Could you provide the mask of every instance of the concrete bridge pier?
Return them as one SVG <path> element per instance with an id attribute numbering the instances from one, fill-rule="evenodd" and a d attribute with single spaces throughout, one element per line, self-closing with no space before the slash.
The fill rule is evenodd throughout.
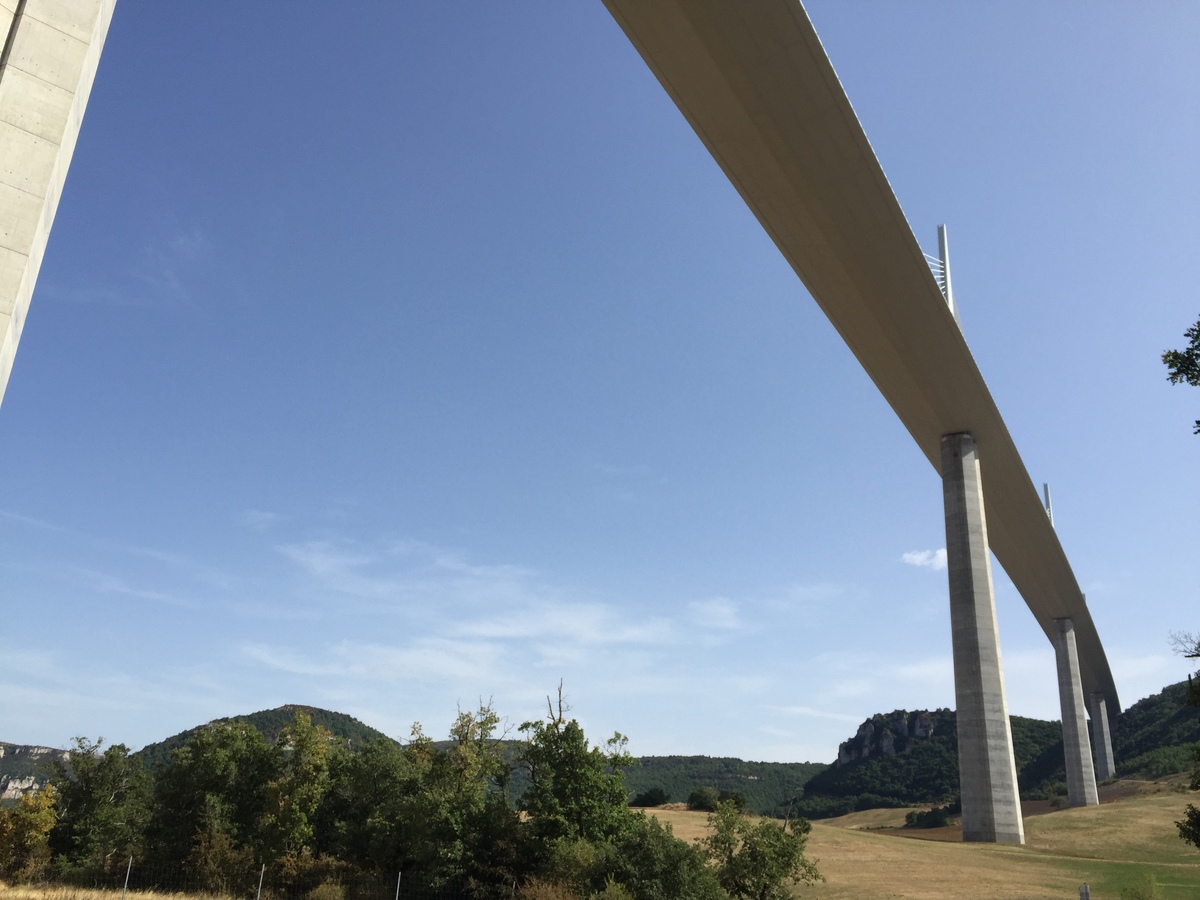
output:
<path id="1" fill-rule="evenodd" d="M 1024 844 L 1024 835 L 1010 725 L 1004 688 L 983 499 L 979 457 L 974 439 L 968 432 L 943 435 L 941 451 L 956 701 L 963 841 Z"/>
<path id="2" fill-rule="evenodd" d="M 1069 618 L 1055 619 L 1056 626 L 1054 643 L 1056 656 L 1061 709 L 1068 797 L 1069 806 L 1099 805 L 1098 796 L 1088 733 L 1073 621 Z"/>
<path id="3" fill-rule="evenodd" d="M 1097 781 L 1104 781 L 1116 775 L 1110 728 L 1105 695 L 1101 693 L 1094 693 L 1090 696 L 1089 710 L 1091 722 L 1093 746 Z"/>

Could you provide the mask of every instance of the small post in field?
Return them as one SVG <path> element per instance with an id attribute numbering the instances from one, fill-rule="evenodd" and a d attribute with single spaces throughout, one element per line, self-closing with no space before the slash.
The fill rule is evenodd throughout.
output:
<path id="1" fill-rule="evenodd" d="M 125 900 L 129 881 L 132 863 L 132 856 L 131 854 L 127 866 L 127 871 L 122 893 L 122 900 Z"/>
<path id="2" fill-rule="evenodd" d="M 399 900 L 399 895 L 402 871 L 398 871 L 397 879 L 396 888 L 395 894 L 396 900 Z"/>
<path id="3" fill-rule="evenodd" d="M 1090 889 L 1088 884 L 1086 882 L 1080 886 L 1079 893 L 1080 900 L 1090 900 Z"/>
<path id="4" fill-rule="evenodd" d="M 261 892 L 263 881 L 265 874 L 265 862 L 260 871 L 260 879 L 258 884 L 258 888 L 256 894 L 256 900 L 261 900 Z"/>

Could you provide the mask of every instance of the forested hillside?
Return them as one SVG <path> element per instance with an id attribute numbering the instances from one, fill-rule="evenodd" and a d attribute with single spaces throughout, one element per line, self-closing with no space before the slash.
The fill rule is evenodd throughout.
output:
<path id="1" fill-rule="evenodd" d="M 314 725 L 323 728 L 342 741 L 351 749 L 360 748 L 372 739 L 388 737 L 381 732 L 348 715 L 315 707 L 289 704 L 273 709 L 221 719 L 190 729 L 158 742 L 147 745 L 135 754 L 147 770 L 152 771 L 159 765 L 169 760 L 171 751 L 183 746 L 197 731 L 217 725 L 240 723 L 252 725 L 270 742 L 274 742 L 283 729 L 293 720 L 296 712 L 301 711 L 308 715 Z"/>
<path id="2" fill-rule="evenodd" d="M 862 724 L 855 736 L 841 745 L 838 762 L 810 779 L 794 808 L 811 819 L 838 815 L 855 810 L 891 806 L 937 804 L 955 800 L 958 788 L 956 720 L 953 710 L 899 711 L 873 717 Z M 1185 771 L 1192 765 L 1192 748 L 1200 739 L 1200 709 L 1187 706 L 1187 682 L 1180 682 L 1134 704 L 1117 718 L 1113 735 L 1114 753 L 1118 774 L 1156 778 Z M 1010 717 L 1020 792 L 1023 799 L 1045 799 L 1066 794 L 1061 724 L 1017 716 Z"/>
<path id="3" fill-rule="evenodd" d="M 1200 708 L 1188 705 L 1188 682 L 1184 681 L 1167 687 L 1161 692 L 1140 700 L 1122 713 L 1114 738 L 1114 750 L 1120 775 L 1140 774 L 1151 778 L 1186 770 L 1192 763 L 1190 747 L 1200 740 Z"/>
<path id="4" fill-rule="evenodd" d="M 631 798 L 659 788 L 672 801 L 683 802 L 700 787 L 743 796 L 749 811 L 781 815 L 791 809 L 809 817 L 822 817 L 871 807 L 942 803 L 957 793 L 957 743 L 954 711 L 941 710 L 878 714 L 865 721 L 856 734 L 841 745 L 836 763 L 760 763 L 731 758 L 696 756 L 646 757 L 635 761 L 626 773 L 626 785 Z M 1113 735 L 1118 774 L 1155 778 L 1187 770 L 1192 762 L 1192 746 L 1200 740 L 1200 709 L 1187 705 L 1187 682 L 1180 682 L 1134 704 L 1118 717 Z M 293 705 L 214 721 L 145 747 L 134 755 L 150 773 L 170 758 L 170 754 L 203 730 L 236 723 L 250 724 L 271 744 L 300 710 L 352 752 L 375 740 L 400 744 L 348 715 L 312 707 Z M 1015 716 L 1011 719 L 1021 795 L 1027 799 L 1048 798 L 1065 793 L 1061 724 Z M 0 789 L 7 804 L 46 780 L 52 764 L 64 751 L 0 743 Z M 525 742 L 517 740 L 497 741 L 497 751 L 510 770 L 504 789 L 511 803 L 516 803 L 529 787 L 528 773 L 514 765 Z M 436 749 L 447 750 L 449 743 L 437 742 Z"/>
<path id="5" fill-rule="evenodd" d="M 632 796 L 636 797 L 654 788 L 663 789 L 669 801 L 684 802 L 696 788 L 711 787 L 721 791 L 741 794 L 745 799 L 746 810 L 770 815 L 801 794 L 808 779 L 829 767 L 822 763 L 784 763 L 746 762 L 739 759 L 701 756 L 663 756 L 659 757 L 642 757 L 626 772 L 626 784 Z"/>

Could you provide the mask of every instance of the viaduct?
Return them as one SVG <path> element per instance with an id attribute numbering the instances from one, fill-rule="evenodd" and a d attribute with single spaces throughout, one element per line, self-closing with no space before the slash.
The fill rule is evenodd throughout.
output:
<path id="1" fill-rule="evenodd" d="M 1020 844 L 1024 836 L 998 639 L 989 550 L 1004 568 L 1056 650 L 1070 805 L 1097 804 L 1096 781 L 1115 775 L 1109 721 L 1121 709 L 1109 665 L 1082 593 L 1036 489 L 959 329 L 954 310 L 945 230 L 935 276 L 918 244 L 799 0 L 603 0 L 608 9 L 938 472 L 943 486 L 959 746 L 963 839 Z M 2 399 L 116 0 L 0 0 L 0 338 L 0 395 Z"/>

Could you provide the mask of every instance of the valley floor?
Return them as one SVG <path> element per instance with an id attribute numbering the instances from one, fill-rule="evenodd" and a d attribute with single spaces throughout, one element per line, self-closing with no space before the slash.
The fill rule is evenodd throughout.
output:
<path id="1" fill-rule="evenodd" d="M 1080 884 L 1089 883 L 1093 900 L 1119 899 L 1123 887 L 1136 885 L 1149 874 L 1156 879 L 1164 900 L 1200 897 L 1200 851 L 1181 842 L 1173 823 L 1196 796 L 1181 793 L 1170 783 L 1119 782 L 1104 792 L 1108 802 L 1092 808 L 1049 810 L 1049 804 L 1026 811 L 1026 847 L 961 843 L 957 828 L 922 831 L 901 828 L 906 810 L 873 810 L 814 823 L 807 852 L 827 881 L 797 890 L 797 896 L 822 900 L 858 900 L 866 897 L 893 900 L 976 897 L 992 900 L 1024 900 L 1028 898 L 1078 899 Z M 674 810 L 655 810 L 661 821 L 670 822 L 676 835 L 689 841 L 703 835 L 707 829 L 706 814 Z"/>

